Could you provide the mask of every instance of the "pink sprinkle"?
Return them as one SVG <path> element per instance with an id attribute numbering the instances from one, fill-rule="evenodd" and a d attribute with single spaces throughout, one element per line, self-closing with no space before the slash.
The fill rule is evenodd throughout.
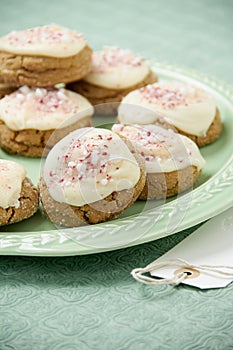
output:
<path id="1" fill-rule="evenodd" d="M 188 104 L 187 103 L 184 93 L 183 95 L 176 87 L 165 88 L 161 87 L 156 83 L 155 84 L 151 84 L 146 86 L 139 89 L 139 91 L 142 97 L 152 104 L 162 105 L 164 109 L 165 108 L 170 109 L 174 109 L 176 106 Z"/>
<path id="2" fill-rule="evenodd" d="M 117 47 L 106 47 L 103 51 L 99 52 L 95 52 L 93 53 L 92 64 L 92 72 L 99 73 L 104 73 L 106 68 L 111 67 L 116 67 L 120 65 L 123 65 L 132 67 L 136 67 L 141 66 L 144 62 L 144 60 L 138 55 L 132 54 L 129 50 L 121 49 Z"/>
<path id="3" fill-rule="evenodd" d="M 90 137 L 84 136 L 79 139 L 73 139 L 69 148 L 66 153 L 63 157 L 63 162 L 61 165 L 62 177 L 59 181 L 64 189 L 67 186 L 73 186 L 75 180 L 80 181 L 91 177 L 103 184 L 107 184 L 108 181 L 112 181 L 112 177 L 107 173 L 109 166 L 113 165 L 110 159 L 110 153 L 106 151 L 108 147 L 107 143 L 112 141 L 112 135 L 110 131 L 109 133 L 99 134 Z"/>
<path id="4" fill-rule="evenodd" d="M 91 157 L 91 151 L 90 154 L 89 152 L 85 158 L 86 159 L 90 157 Z"/>
<path id="5" fill-rule="evenodd" d="M 12 46 L 16 43 L 22 46 L 27 46 L 33 45 L 39 43 L 44 43 L 60 45 L 64 45 L 70 42 L 73 43 L 81 39 L 85 40 L 82 34 L 80 34 L 66 28 L 60 27 L 54 24 L 32 28 L 26 30 L 20 31 L 13 31 L 8 34 L 5 37 Z"/>
<path id="6" fill-rule="evenodd" d="M 46 114 L 50 115 L 55 113 L 60 113 L 64 115 L 74 115 L 78 113 L 80 107 L 78 103 L 74 100 L 70 98 L 66 90 L 62 89 L 50 88 L 38 88 L 23 86 L 11 94 L 4 97 L 4 101 L 11 107 L 12 103 L 16 104 L 16 108 L 30 108 L 34 116 L 40 117 Z M 5 113 L 8 113 L 7 108 Z"/>

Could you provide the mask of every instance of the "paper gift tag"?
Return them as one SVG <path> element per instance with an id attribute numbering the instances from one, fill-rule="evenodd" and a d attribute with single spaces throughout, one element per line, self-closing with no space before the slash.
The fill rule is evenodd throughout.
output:
<path id="1" fill-rule="evenodd" d="M 194 232 L 172 249 L 156 260 L 157 264 L 172 260 L 179 258 L 187 261 L 191 265 L 209 265 L 209 270 L 195 268 L 191 268 L 184 263 L 181 267 L 180 263 L 176 266 L 174 261 L 174 266 L 168 266 L 168 265 L 150 272 L 152 276 L 154 276 L 171 279 L 173 278 L 181 272 L 187 272 L 186 278 L 181 282 L 183 283 L 203 289 L 224 287 L 233 281 L 233 207 L 211 219 Z M 217 272 L 212 269 L 210 269 L 210 268 L 218 265 Z M 218 273 L 218 271 L 223 272 L 225 271 L 228 275 Z"/>
<path id="2" fill-rule="evenodd" d="M 233 281 L 233 207 L 210 220 L 168 252 L 156 260 L 145 267 L 141 268 L 135 268 L 131 273 L 136 280 L 142 283 L 150 285 L 169 284 L 177 285 L 183 283 L 203 289 L 224 287 Z M 145 276 L 148 272 L 153 276 L 162 278 L 161 279 Z"/>

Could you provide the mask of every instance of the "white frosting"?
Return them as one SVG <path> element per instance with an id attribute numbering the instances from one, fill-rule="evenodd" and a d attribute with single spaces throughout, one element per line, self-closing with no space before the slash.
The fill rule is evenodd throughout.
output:
<path id="1" fill-rule="evenodd" d="M 20 204 L 19 201 L 21 191 L 22 187 L 22 183 L 26 176 L 26 172 L 24 168 L 20 165 L 12 161 L 0 159 L 0 207 L 6 209 L 12 207 L 18 208 Z"/>
<path id="2" fill-rule="evenodd" d="M 30 88 L 26 86 L 23 86 L 0 100 L 0 118 L 10 129 L 18 131 L 27 129 L 48 130 L 65 127 L 87 116 L 91 116 L 93 113 L 93 107 L 84 97 L 78 94 L 62 88 L 58 89 L 54 88 Z"/>
<path id="3" fill-rule="evenodd" d="M 59 202 L 64 202 L 76 206 L 81 206 L 85 204 L 89 204 L 105 198 L 113 192 L 133 188 L 140 178 L 140 169 L 134 157 L 122 139 L 116 134 L 109 130 L 97 128 L 82 128 L 71 133 L 56 144 L 50 152 L 45 162 L 43 174 L 49 192 L 53 199 Z"/>
<path id="4" fill-rule="evenodd" d="M 146 169 L 147 173 L 152 173 L 171 172 L 177 170 L 183 169 L 191 165 L 195 166 L 199 171 L 205 166 L 205 161 L 195 143 L 187 137 L 173 132 L 172 130 L 166 130 L 155 125 L 148 125 L 144 126 L 136 125 L 131 125 L 125 126 L 121 124 L 114 124 L 112 130 L 120 135 L 125 137 L 131 141 L 144 159 L 146 164 Z"/>
<path id="5" fill-rule="evenodd" d="M 77 54 L 86 46 L 87 42 L 83 35 L 64 27 L 59 26 L 55 24 L 51 24 L 43 26 L 20 31 L 13 31 L 5 36 L 0 38 L 0 50 L 5 51 L 11 53 L 23 55 L 36 55 L 56 57 L 67 57 L 72 56 Z"/>
<path id="6" fill-rule="evenodd" d="M 92 65 L 91 72 L 83 80 L 87 82 L 101 87 L 117 90 L 124 89 L 135 85 L 139 83 L 144 80 L 149 73 L 149 67 L 143 59 L 137 55 L 133 54 L 128 50 L 124 50 L 116 47 L 107 47 L 102 51 L 98 51 L 93 53 L 92 60 Z"/>
<path id="7" fill-rule="evenodd" d="M 163 117 L 168 123 L 189 134 L 197 136 L 205 136 L 208 129 L 213 121 L 216 114 L 216 105 L 214 99 L 209 93 L 202 89 L 186 84 L 179 82 L 158 82 L 134 91 L 130 93 L 123 99 L 118 111 L 118 119 L 123 124 L 153 124 L 159 117 Z"/>

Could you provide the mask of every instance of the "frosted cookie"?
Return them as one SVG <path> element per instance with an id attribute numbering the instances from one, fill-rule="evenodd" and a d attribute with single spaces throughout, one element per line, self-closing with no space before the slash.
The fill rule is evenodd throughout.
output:
<path id="1" fill-rule="evenodd" d="M 175 133 L 171 130 L 166 130 L 155 125 L 148 125 L 144 126 L 136 125 L 131 125 L 125 126 L 121 124 L 115 124 L 111 130 L 131 141 L 145 161 L 146 167 L 146 182 L 139 199 L 143 200 L 150 199 L 160 199 L 176 195 L 192 187 L 199 177 L 202 169 L 205 165 L 205 161 L 201 155 L 197 146 L 192 140 L 185 136 Z"/>
<path id="2" fill-rule="evenodd" d="M 78 82 L 74 82 L 67 87 L 75 91 L 86 97 L 93 105 L 97 106 L 98 113 L 109 114 L 114 113 L 123 97 L 133 90 L 154 82 L 157 81 L 157 77 L 148 66 L 144 59 L 139 56 L 132 53 L 128 50 L 121 49 L 116 47 L 107 47 L 102 51 L 94 52 L 92 56 L 92 65 L 90 73 Z M 102 104 L 106 104 L 108 105 L 99 106 Z"/>
<path id="3" fill-rule="evenodd" d="M 11 93 L 12 92 L 18 88 L 9 84 L 4 83 L 0 83 L 0 99 L 6 95 Z"/>
<path id="4" fill-rule="evenodd" d="M 131 143 L 125 142 L 116 134 L 109 130 L 97 128 L 84 128 L 72 132 L 55 145 L 46 158 L 39 185 L 41 200 L 45 214 L 55 224 L 65 226 L 79 226 L 85 224 L 94 224 L 106 221 L 114 218 L 124 211 L 128 207 L 135 202 L 142 190 L 145 184 L 145 173 L 143 169 L 142 159 L 138 157 Z"/>
<path id="5" fill-rule="evenodd" d="M 40 157 L 46 154 L 49 149 L 59 140 L 71 131 L 81 127 L 90 126 L 92 122 L 93 107 L 85 98 L 78 94 L 62 88 L 58 89 L 54 88 L 31 88 L 24 86 L 11 94 L 6 96 L 0 100 L 0 146 L 8 152 L 33 157 Z"/>
<path id="6" fill-rule="evenodd" d="M 152 124 L 156 123 L 158 119 L 162 117 L 163 119 L 180 133 L 185 135 L 192 139 L 199 146 L 203 146 L 216 140 L 220 135 L 222 128 L 222 124 L 219 111 L 216 106 L 214 99 L 208 92 L 200 88 L 179 82 L 164 82 L 166 81 L 152 84 L 129 93 L 123 100 L 118 110 L 118 121 L 123 124 Z"/>
<path id="7" fill-rule="evenodd" d="M 38 207 L 38 191 L 33 185 L 30 179 L 26 176 L 26 172 L 24 168 L 20 165 L 12 161 L 0 159 L 0 226 L 15 223 L 25 219 L 33 215 L 37 211 Z"/>
<path id="8" fill-rule="evenodd" d="M 52 86 L 59 83 L 65 83 L 80 79 L 88 73 L 91 67 L 91 57 L 92 51 L 89 47 L 86 40 L 83 35 L 69 29 L 53 24 L 52 24 L 20 31 L 13 31 L 5 36 L 0 38 L 0 76 L 1 82 L 9 83 L 15 85 L 26 85 L 40 87 Z"/>

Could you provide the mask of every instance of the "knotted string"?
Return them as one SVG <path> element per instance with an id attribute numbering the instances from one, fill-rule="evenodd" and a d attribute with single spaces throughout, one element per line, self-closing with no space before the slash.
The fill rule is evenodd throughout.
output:
<path id="1" fill-rule="evenodd" d="M 189 271 L 186 272 L 184 271 L 175 274 L 173 278 L 168 278 L 158 279 L 143 275 L 146 273 L 154 271 L 163 267 L 176 266 L 189 269 L 189 268 L 194 269 L 201 271 L 213 272 L 219 275 L 233 278 L 233 266 L 213 265 L 199 265 L 191 264 L 185 260 L 179 258 L 175 259 L 162 262 L 157 262 L 155 261 L 143 268 L 136 268 L 132 270 L 131 275 L 139 282 L 149 285 L 166 285 L 164 284 L 178 285 L 184 281 L 189 275 Z M 222 270 L 230 270 L 230 272 L 224 271 Z"/>

